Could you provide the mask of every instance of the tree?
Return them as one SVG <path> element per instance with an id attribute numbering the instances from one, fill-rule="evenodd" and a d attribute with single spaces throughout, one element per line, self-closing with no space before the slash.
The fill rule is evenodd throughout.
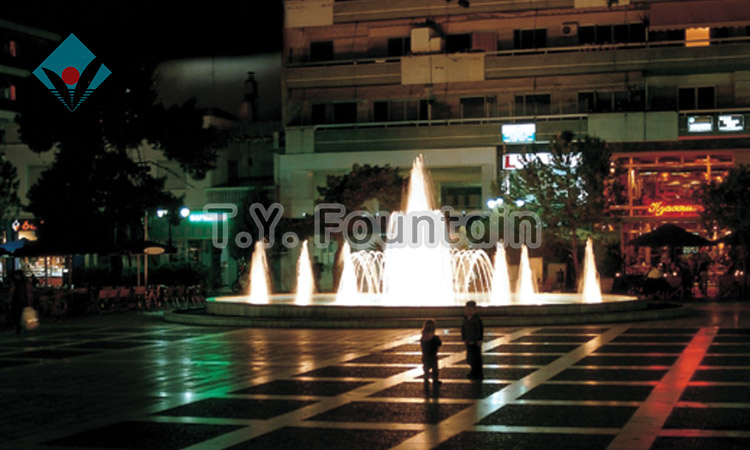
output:
<path id="1" fill-rule="evenodd" d="M 577 140 L 572 132 L 566 131 L 557 135 L 549 145 L 550 158 L 546 161 L 532 154 L 523 155 L 524 168 L 510 173 L 510 194 L 512 198 L 525 200 L 525 204 L 520 207 L 538 213 L 545 228 L 555 236 L 569 243 L 575 276 L 579 274 L 579 262 L 578 258 L 579 242 L 594 233 L 594 224 L 604 218 L 607 207 L 620 187 L 617 183 L 617 170 L 611 159 L 612 151 L 601 139 L 587 136 Z"/>
<path id="2" fill-rule="evenodd" d="M 350 173 L 338 176 L 334 175 L 328 175 L 326 186 L 317 188 L 321 197 L 317 203 L 338 203 L 343 205 L 348 212 L 364 209 L 373 214 L 379 211 L 393 211 L 399 209 L 405 180 L 399 175 L 398 170 L 389 165 L 381 166 L 359 165 L 355 164 Z"/>
<path id="3" fill-rule="evenodd" d="M 715 180 L 702 186 L 696 193 L 697 200 L 703 205 L 704 211 L 700 214 L 709 229 L 714 224 L 732 230 L 738 239 L 740 250 L 739 261 L 741 270 L 745 272 L 748 266 L 748 245 L 750 238 L 750 165 L 739 165 L 729 170 L 725 178 L 720 183 Z"/>
<path id="4" fill-rule="evenodd" d="M 17 169 L 0 154 L 0 223 L 4 222 L 20 204 L 18 193 L 19 182 L 17 178 Z"/>
<path id="5" fill-rule="evenodd" d="M 164 180 L 152 175 L 152 165 L 159 162 L 144 160 L 142 153 L 148 145 L 161 152 L 164 159 L 178 161 L 182 169 L 193 178 L 200 179 L 213 168 L 218 149 L 225 143 L 226 135 L 213 128 L 204 128 L 202 114 L 196 109 L 194 100 L 169 108 L 157 102 L 153 79 L 154 66 L 149 64 L 135 65 L 128 61 L 112 68 L 113 74 L 74 112 L 70 112 L 32 77 L 27 80 L 26 97 L 20 104 L 21 110 L 18 119 L 22 141 L 36 152 L 55 151 L 55 160 L 29 191 L 29 211 L 44 222 L 39 230 L 45 239 L 62 241 L 76 245 L 112 245 L 124 240 L 142 238 L 144 213 L 155 209 L 174 207 L 180 200 L 165 189 Z"/>

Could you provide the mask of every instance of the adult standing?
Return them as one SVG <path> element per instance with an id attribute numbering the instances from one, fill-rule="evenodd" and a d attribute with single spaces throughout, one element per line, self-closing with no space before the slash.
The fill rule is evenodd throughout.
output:
<path id="1" fill-rule="evenodd" d="M 33 293 L 32 286 L 22 270 L 15 270 L 12 274 L 10 290 L 11 306 L 10 314 L 9 318 L 11 322 L 16 324 L 16 334 L 20 334 L 23 329 L 20 322 L 23 309 L 28 306 L 33 306 Z"/>
<path id="2" fill-rule="evenodd" d="M 465 315 L 462 326 L 461 335 L 466 347 L 466 359 L 471 368 L 467 377 L 472 380 L 483 380 L 483 373 L 481 349 L 483 338 L 483 324 L 477 313 L 476 305 L 476 301 L 468 301 L 465 306 Z"/>

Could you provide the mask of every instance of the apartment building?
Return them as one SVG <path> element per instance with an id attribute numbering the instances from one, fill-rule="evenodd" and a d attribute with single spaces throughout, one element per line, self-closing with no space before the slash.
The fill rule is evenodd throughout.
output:
<path id="1" fill-rule="evenodd" d="M 482 208 L 496 195 L 492 184 L 519 164 L 517 155 L 526 150 L 542 151 L 552 136 L 563 130 L 598 136 L 615 147 L 615 156 L 627 170 L 627 202 L 614 208 L 622 218 L 622 243 L 668 220 L 698 232 L 700 207 L 689 198 L 697 185 L 710 179 L 720 179 L 732 165 L 750 162 L 750 141 L 745 122 L 750 108 L 750 3 L 740 0 L 653 1 L 649 0 L 472 0 L 468 8 L 443 0 L 285 0 L 283 115 L 286 137 L 285 153 L 278 155 L 274 170 L 281 200 L 291 218 L 312 213 L 318 186 L 323 185 L 328 174 L 348 172 L 353 164 L 389 164 L 407 169 L 414 157 L 422 153 L 432 174 L 440 204 L 463 210 Z"/>

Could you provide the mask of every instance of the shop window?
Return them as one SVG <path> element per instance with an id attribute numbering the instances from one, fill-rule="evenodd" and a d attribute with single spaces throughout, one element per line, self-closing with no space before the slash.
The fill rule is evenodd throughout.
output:
<path id="1" fill-rule="evenodd" d="M 549 94 L 527 94 L 525 95 L 516 95 L 514 100 L 515 115 L 542 115 L 549 114 L 550 112 L 551 99 Z"/>
<path id="2" fill-rule="evenodd" d="M 524 49 L 545 48 L 547 45 L 547 29 L 533 29 L 531 30 L 514 30 L 514 49 Z"/>
<path id="3" fill-rule="evenodd" d="M 316 42 L 310 42 L 310 62 L 330 61 L 334 59 L 333 41 L 320 41 Z"/>
<path id="4" fill-rule="evenodd" d="M 357 102 L 340 102 L 333 104 L 333 122 L 337 124 L 353 123 L 357 123 Z"/>
<path id="5" fill-rule="evenodd" d="M 388 39 L 388 57 L 394 57 L 404 56 L 409 53 L 411 46 L 411 41 L 409 37 L 401 37 L 397 38 L 392 38 Z"/>
<path id="6" fill-rule="evenodd" d="M 465 52 L 469 51 L 472 47 L 472 34 L 450 34 L 446 36 L 445 47 L 447 53 L 456 53 Z"/>

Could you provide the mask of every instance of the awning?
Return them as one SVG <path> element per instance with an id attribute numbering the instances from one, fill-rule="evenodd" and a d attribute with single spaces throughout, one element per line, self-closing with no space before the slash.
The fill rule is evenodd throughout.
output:
<path id="1" fill-rule="evenodd" d="M 691 28 L 700 27 L 730 27 L 750 25 L 750 0 L 702 0 L 701 1 L 656 3 L 651 3 L 649 29 L 653 31 Z"/>

